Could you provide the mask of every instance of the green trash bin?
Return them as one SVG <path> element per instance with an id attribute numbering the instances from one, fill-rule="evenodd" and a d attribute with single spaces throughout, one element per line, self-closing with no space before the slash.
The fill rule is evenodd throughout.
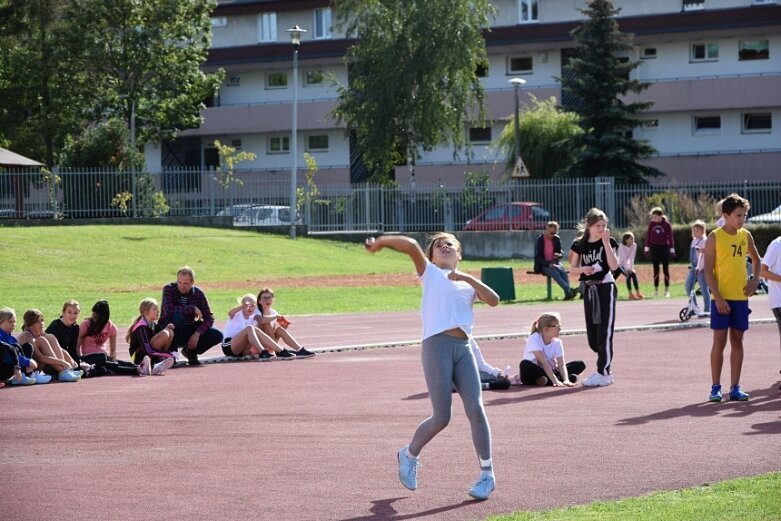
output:
<path id="1" fill-rule="evenodd" d="M 498 267 L 494 268 L 482 268 L 481 273 L 481 281 L 492 288 L 498 295 L 501 300 L 515 300 L 516 297 L 514 283 L 513 271 L 511 267 Z"/>

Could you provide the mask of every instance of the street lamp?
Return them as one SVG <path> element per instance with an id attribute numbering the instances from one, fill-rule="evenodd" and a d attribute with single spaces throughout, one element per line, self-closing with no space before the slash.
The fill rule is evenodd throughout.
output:
<path id="1" fill-rule="evenodd" d="M 526 84 L 526 79 L 516 77 L 509 80 L 514 89 L 515 105 L 515 115 L 514 134 L 515 138 L 514 157 L 514 166 L 512 176 L 515 177 L 529 177 L 529 174 L 522 160 L 520 149 L 521 143 L 519 119 L 519 90 L 522 85 Z"/>
<path id="2" fill-rule="evenodd" d="M 300 45 L 300 38 L 302 34 L 308 32 L 296 25 L 287 30 L 291 38 L 291 42 L 293 46 L 293 94 L 292 117 L 291 142 L 291 152 L 292 156 L 291 177 L 290 210 L 290 238 L 295 240 L 296 236 L 297 198 L 297 136 L 298 70 L 298 49 Z"/>

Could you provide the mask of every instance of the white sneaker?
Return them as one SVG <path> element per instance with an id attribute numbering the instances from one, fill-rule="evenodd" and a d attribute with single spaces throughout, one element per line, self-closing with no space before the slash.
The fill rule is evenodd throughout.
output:
<path id="1" fill-rule="evenodd" d="M 145 356 L 139 366 L 138 371 L 139 376 L 146 376 L 151 375 L 151 361 L 149 357 Z"/>
<path id="2" fill-rule="evenodd" d="M 582 385 L 587 386 L 595 387 L 602 386 L 608 386 L 613 383 L 613 379 L 611 375 L 605 376 L 597 372 L 595 372 L 582 382 Z"/>
<path id="3" fill-rule="evenodd" d="M 152 369 L 151 374 L 156 375 L 161 375 L 167 370 L 171 368 L 175 365 L 175 361 L 173 357 L 169 357 L 158 363 L 154 365 Z"/>
<path id="4" fill-rule="evenodd" d="M 48 383 L 52 380 L 52 376 L 46 374 L 40 371 L 35 371 L 29 376 L 34 379 L 36 384 L 44 384 Z"/>
<path id="5" fill-rule="evenodd" d="M 670 293 L 669 291 L 665 291 L 664 296 L 667 299 L 671 298 L 670 297 Z"/>

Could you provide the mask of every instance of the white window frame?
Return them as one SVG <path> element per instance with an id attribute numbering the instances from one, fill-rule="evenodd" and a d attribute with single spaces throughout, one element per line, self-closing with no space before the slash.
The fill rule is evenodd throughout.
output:
<path id="1" fill-rule="evenodd" d="M 241 75 L 238 73 L 230 73 L 226 75 L 224 85 L 226 88 L 235 87 L 239 87 L 241 84 Z"/>
<path id="2" fill-rule="evenodd" d="M 755 134 L 772 133 L 772 112 L 752 112 L 748 113 L 741 113 L 741 132 L 744 134 Z M 748 119 L 752 117 L 752 116 L 757 117 L 755 116 L 767 117 L 770 123 L 769 127 L 765 128 L 747 128 Z"/>
<path id="3" fill-rule="evenodd" d="M 289 79 L 286 71 L 268 71 L 265 75 L 265 88 L 268 90 L 287 89 L 289 84 Z M 285 85 L 270 85 L 270 78 L 275 75 L 285 76 Z"/>
<path id="4" fill-rule="evenodd" d="M 277 17 L 276 12 L 266 12 L 257 14 L 257 35 L 259 43 L 277 43 Z"/>
<path id="5" fill-rule="evenodd" d="M 690 52 L 690 63 L 714 62 L 719 61 L 719 46 L 718 42 L 696 42 L 690 44 L 689 48 Z M 695 46 L 700 46 L 704 47 L 704 58 L 695 58 Z M 710 48 L 715 45 L 716 53 L 715 58 L 709 55 Z"/>
<path id="6" fill-rule="evenodd" d="M 222 16 L 224 17 L 215 17 L 211 18 L 211 27 L 214 28 L 222 28 L 227 27 L 228 24 L 227 17 Z"/>
<path id="7" fill-rule="evenodd" d="M 267 141 L 267 154 L 289 154 L 290 150 L 290 139 L 289 135 L 277 135 L 273 136 L 268 136 Z M 279 145 L 279 150 L 273 150 L 272 142 L 278 139 Z"/>
<path id="8" fill-rule="evenodd" d="M 319 8 L 314 10 L 313 17 L 314 17 L 313 24 L 313 35 L 314 39 L 331 39 L 332 16 L 331 7 Z"/>
<path id="9" fill-rule="evenodd" d="M 535 23 L 539 22 L 539 0 L 518 0 L 518 24 Z M 526 7 L 526 12 L 528 13 L 528 17 L 524 19 L 524 7 Z"/>
<path id="10" fill-rule="evenodd" d="M 776 4 L 778 0 L 754 0 L 751 2 L 755 5 L 761 5 Z"/>
<path id="11" fill-rule="evenodd" d="M 330 148 L 330 139 L 328 134 L 311 134 L 306 136 L 305 143 L 306 141 L 306 152 L 328 152 Z M 310 143 L 311 139 L 317 137 L 324 137 L 327 142 L 325 148 L 312 148 Z"/>
<path id="12" fill-rule="evenodd" d="M 646 132 L 655 131 L 659 131 L 660 123 L 659 118 L 648 118 L 642 120 L 640 125 L 638 125 L 639 129 Z"/>
<path id="13" fill-rule="evenodd" d="M 640 54 L 639 58 L 644 60 L 655 59 L 657 58 L 658 52 L 656 47 L 644 47 L 640 49 Z M 648 50 L 648 54 L 646 53 Z M 652 53 L 649 52 L 652 51 Z"/>
<path id="14" fill-rule="evenodd" d="M 533 56 L 529 55 L 511 55 L 507 57 L 507 74 L 509 75 L 528 74 L 532 74 L 534 70 L 534 61 Z M 519 58 L 524 58 L 529 60 L 531 68 L 527 70 L 521 69 L 516 70 L 512 69 L 512 60 Z"/>
<path id="15" fill-rule="evenodd" d="M 713 115 L 706 115 L 693 116 L 692 122 L 693 126 L 693 135 L 717 135 L 721 134 L 722 124 L 722 120 L 721 115 L 717 114 Z M 698 120 L 707 118 L 719 118 L 719 128 L 698 128 Z"/>
<path id="16" fill-rule="evenodd" d="M 686 11 L 705 10 L 705 0 L 683 0 L 682 5 L 682 10 Z"/>
<path id="17" fill-rule="evenodd" d="M 309 69 L 304 71 L 304 87 L 318 87 L 324 85 L 325 81 L 325 72 L 321 69 Z M 321 78 L 319 82 L 310 82 L 310 74 L 317 73 L 321 74 Z"/>

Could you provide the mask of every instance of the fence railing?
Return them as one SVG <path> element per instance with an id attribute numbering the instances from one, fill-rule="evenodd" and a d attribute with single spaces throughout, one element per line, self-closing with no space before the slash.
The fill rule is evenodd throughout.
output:
<path id="1" fill-rule="evenodd" d="M 324 185 L 315 189 L 299 184 L 298 219 L 311 232 L 399 232 L 477 229 L 535 229 L 543 227 L 548 220 L 556 220 L 564 227 L 574 226 L 591 207 L 598 207 L 606 211 L 615 229 L 644 224 L 651 206 L 662 206 L 672 222 L 689 222 L 698 218 L 710 221 L 715 219 L 714 203 L 734 191 L 751 200 L 751 216 L 770 212 L 781 206 L 781 179 L 777 181 L 741 181 L 712 183 L 653 185 L 618 185 L 610 178 L 519 180 L 503 183 L 417 185 L 415 189 L 386 185 Z M 106 170 L 55 170 L 52 175 L 36 171 L 0 171 L 0 218 L 53 218 L 74 219 L 99 217 L 198 216 L 231 215 L 236 225 L 289 225 L 290 187 L 288 174 L 238 170 L 231 179 L 222 178 L 212 170 L 169 170 L 159 173 Z M 536 202 L 538 206 L 505 204 L 512 202 Z"/>

